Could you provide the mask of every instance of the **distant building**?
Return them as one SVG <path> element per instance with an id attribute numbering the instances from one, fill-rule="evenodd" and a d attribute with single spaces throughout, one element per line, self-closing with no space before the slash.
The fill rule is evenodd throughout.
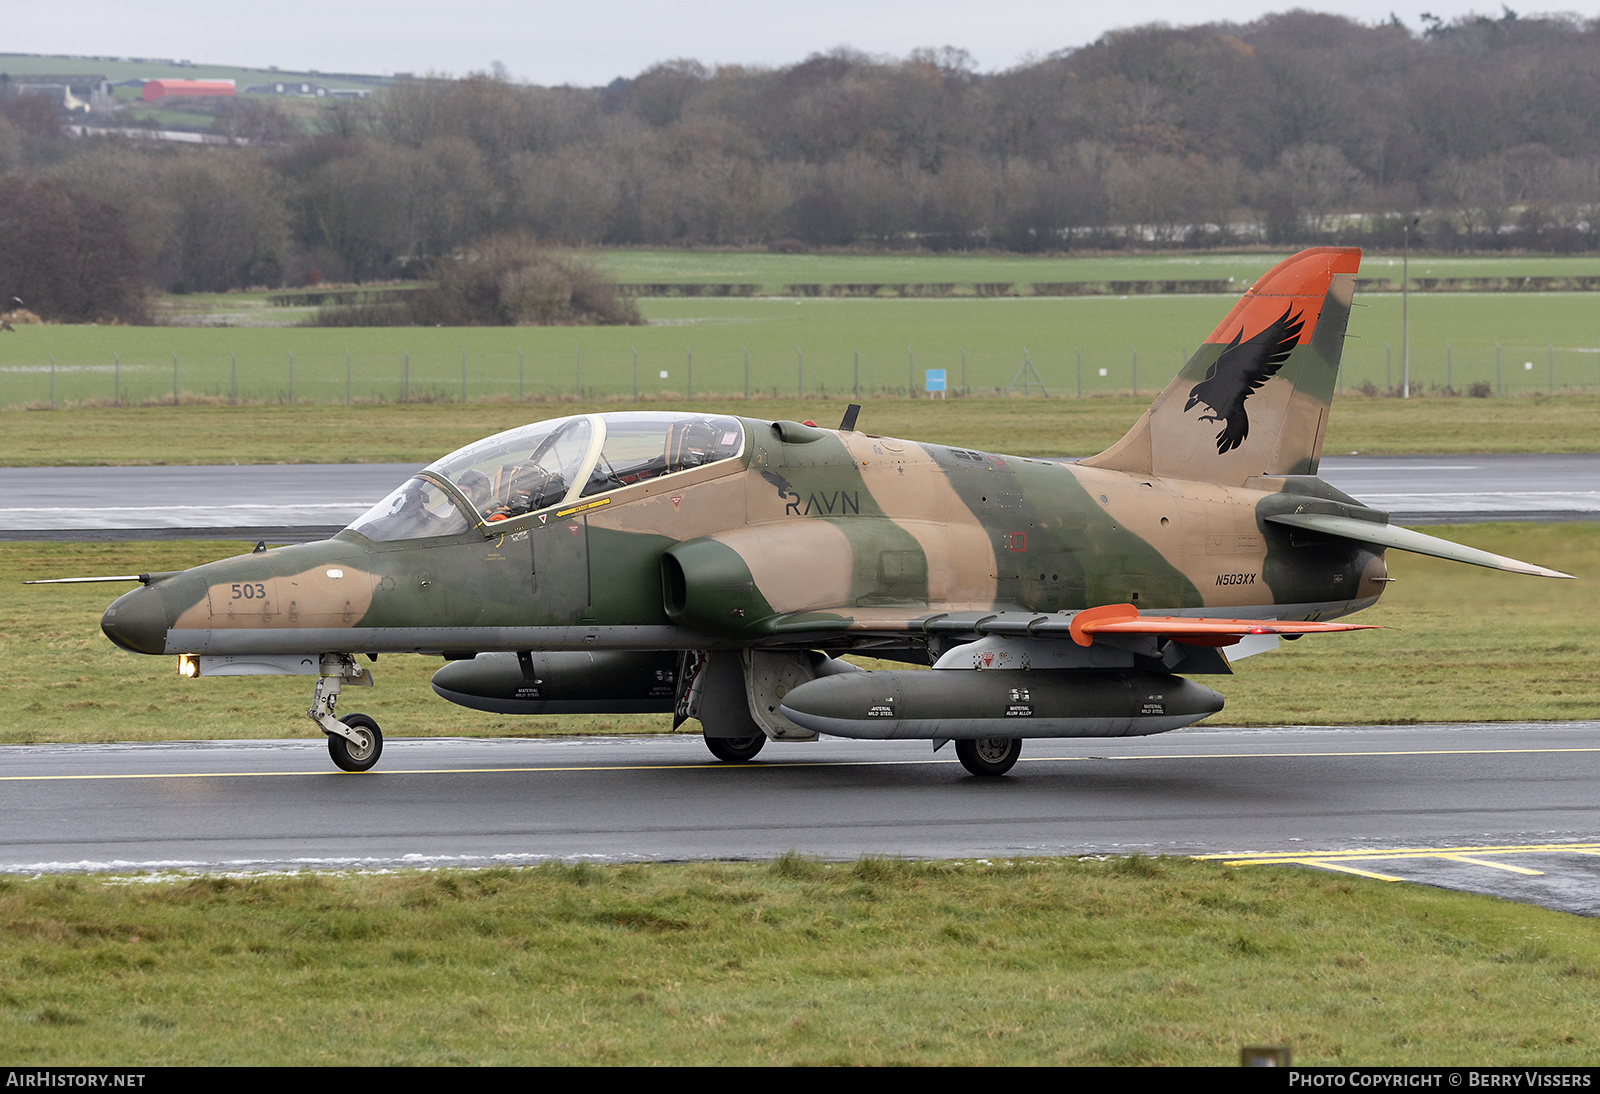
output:
<path id="1" fill-rule="evenodd" d="M 230 97 L 236 94 L 234 80 L 205 80 L 153 79 L 143 82 L 142 101 L 149 102 L 176 97 Z"/>
<path id="2" fill-rule="evenodd" d="M 307 82 L 282 81 L 269 84 L 248 86 L 244 89 L 243 94 L 362 99 L 370 97 L 371 89 L 337 88 L 328 88 L 318 84 Z"/>
<path id="3" fill-rule="evenodd" d="M 114 102 L 112 86 L 104 75 L 29 75 L 6 81 L 12 95 L 39 95 L 53 99 L 69 111 L 81 109 L 87 111 L 112 108 Z"/>
<path id="4" fill-rule="evenodd" d="M 244 94 L 259 95 L 315 96 L 324 94 L 325 90 L 317 85 L 307 82 L 276 82 L 271 84 L 246 86 L 243 91 Z"/>

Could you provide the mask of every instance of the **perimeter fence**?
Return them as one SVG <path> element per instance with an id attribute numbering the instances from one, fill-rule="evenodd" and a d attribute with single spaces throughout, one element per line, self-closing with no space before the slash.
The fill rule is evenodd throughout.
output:
<path id="1" fill-rule="evenodd" d="M 944 397 L 1152 395 L 1171 381 L 1194 347 L 1133 345 L 1116 354 L 1059 346 L 907 348 L 896 352 L 857 350 L 697 350 L 572 349 L 562 352 L 460 350 L 456 353 L 326 353 L 123 354 L 114 350 L 101 360 L 47 351 L 36 359 L 0 364 L 0 407 L 136 406 L 206 403 L 369 403 L 611 400 L 620 402 L 749 397 L 929 397 L 930 370 L 944 371 Z M 1600 347 L 1542 344 L 1411 346 L 1409 375 L 1412 394 L 1500 396 L 1600 392 Z M 1338 384 L 1341 393 L 1398 394 L 1406 371 L 1399 344 L 1347 343 Z"/>

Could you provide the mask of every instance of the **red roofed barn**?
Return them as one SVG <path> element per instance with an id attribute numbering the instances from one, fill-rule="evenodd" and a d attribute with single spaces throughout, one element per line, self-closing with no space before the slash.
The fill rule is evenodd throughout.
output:
<path id="1" fill-rule="evenodd" d="M 147 102 L 159 100 L 169 97 L 210 97 L 235 95 L 235 85 L 233 80 L 208 80 L 152 79 L 143 84 L 142 100 Z"/>

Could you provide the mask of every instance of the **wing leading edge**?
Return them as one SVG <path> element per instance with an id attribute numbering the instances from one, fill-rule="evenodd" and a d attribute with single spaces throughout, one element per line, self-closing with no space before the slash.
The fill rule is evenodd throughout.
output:
<path id="1" fill-rule="evenodd" d="M 771 638 L 795 639 L 854 634 L 1050 638 L 1069 639 L 1082 647 L 1091 645 L 1096 636 L 1148 636 L 1168 638 L 1191 645 L 1229 646 L 1251 635 L 1293 635 L 1379 629 L 1371 625 L 1323 622 L 1144 615 L 1132 604 L 1113 604 L 1072 612 L 1045 614 L 1023 611 L 982 612 L 978 611 L 908 613 L 897 609 L 844 607 L 780 615 L 761 626 Z"/>

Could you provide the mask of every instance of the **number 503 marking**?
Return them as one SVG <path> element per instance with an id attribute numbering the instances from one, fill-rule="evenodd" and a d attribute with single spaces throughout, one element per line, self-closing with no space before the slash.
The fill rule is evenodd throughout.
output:
<path id="1" fill-rule="evenodd" d="M 263 583 L 233 583 L 232 588 L 232 599 L 265 599 L 267 595 Z"/>

